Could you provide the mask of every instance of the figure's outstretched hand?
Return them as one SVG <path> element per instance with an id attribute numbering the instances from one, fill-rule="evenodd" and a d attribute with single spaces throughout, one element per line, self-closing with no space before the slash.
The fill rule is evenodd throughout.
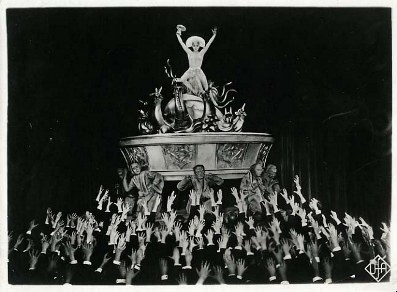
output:
<path id="1" fill-rule="evenodd" d="M 268 260 L 267 258 L 266 264 L 265 266 L 271 277 L 275 276 L 276 274 L 276 270 L 275 263 L 273 258 L 269 258 Z"/>
<path id="2" fill-rule="evenodd" d="M 100 267 L 101 268 L 103 268 L 108 261 L 109 263 L 110 258 L 111 260 L 111 255 L 109 253 L 105 253 L 107 254 L 104 254 Z"/>
<path id="3" fill-rule="evenodd" d="M 213 278 L 217 280 L 219 283 L 220 284 L 225 284 L 225 281 L 223 277 L 223 271 L 222 267 L 218 266 L 217 265 L 214 269 L 214 274 Z"/>
<path id="4" fill-rule="evenodd" d="M 299 191 L 301 190 L 300 179 L 298 175 L 295 175 L 294 180 L 295 185 L 298 191 Z"/>
<path id="5" fill-rule="evenodd" d="M 221 205 L 222 203 L 223 194 L 222 189 L 219 189 L 217 193 L 217 195 L 218 199 L 217 204 Z"/>
<path id="6" fill-rule="evenodd" d="M 90 261 L 94 248 L 94 243 L 87 243 L 87 242 L 82 244 L 82 249 L 85 261 Z"/>
<path id="7" fill-rule="evenodd" d="M 217 27 L 214 27 L 212 30 L 213 35 L 216 35 L 217 33 Z"/>
<path id="8" fill-rule="evenodd" d="M 291 203 L 290 202 L 290 201 L 288 197 L 288 193 L 286 189 L 284 188 L 280 193 L 280 194 L 284 199 L 287 204 Z"/>
<path id="9" fill-rule="evenodd" d="M 151 224 L 152 223 L 147 223 L 146 226 L 145 231 L 146 229 L 146 242 L 150 242 L 151 238 L 151 234 L 153 233 L 153 223 Z"/>
<path id="10" fill-rule="evenodd" d="M 205 234 L 205 236 L 207 239 L 209 245 L 212 244 L 213 244 L 213 239 L 214 233 L 210 228 L 207 232 L 207 234 Z"/>
<path id="11" fill-rule="evenodd" d="M 40 224 L 35 224 L 35 220 L 34 219 L 30 222 L 28 231 L 32 231 L 33 229 L 39 225 Z"/>
<path id="12" fill-rule="evenodd" d="M 236 264 L 237 266 L 237 275 L 241 277 L 242 277 L 245 271 L 247 270 L 248 266 L 246 268 L 245 264 L 245 260 L 241 259 L 239 260 L 238 260 Z"/>
<path id="13" fill-rule="evenodd" d="M 30 261 L 29 259 L 30 269 L 34 270 L 36 267 L 38 260 L 38 259 L 40 255 L 40 251 L 38 250 L 30 250 L 29 253 Z"/>
<path id="14" fill-rule="evenodd" d="M 191 201 L 191 206 L 193 206 L 197 205 L 196 202 L 196 192 L 192 189 L 191 191 L 190 189 L 189 197 Z"/>
<path id="15" fill-rule="evenodd" d="M 191 261 L 192 263 L 193 256 L 189 249 L 188 248 L 185 252 L 185 260 L 186 266 L 191 266 Z"/>
<path id="16" fill-rule="evenodd" d="M 178 284 L 181 285 L 187 285 L 187 279 L 185 274 L 183 273 L 182 272 L 177 280 Z"/>
<path id="17" fill-rule="evenodd" d="M 173 190 L 171 194 L 168 198 L 167 203 L 167 210 L 169 213 L 172 209 L 172 206 L 176 198 L 176 195 L 174 191 Z"/>
<path id="18" fill-rule="evenodd" d="M 179 24 L 176 28 L 177 28 L 177 32 L 176 33 L 177 35 L 181 35 L 182 31 L 186 31 L 186 27 L 184 25 Z"/>
<path id="19" fill-rule="evenodd" d="M 211 270 L 210 268 L 210 264 L 206 262 L 202 263 L 200 271 L 199 269 L 196 269 L 196 271 L 199 277 L 198 282 L 195 284 L 203 284 L 206 279 L 208 276 Z"/>
<path id="20" fill-rule="evenodd" d="M 236 200 L 236 202 L 240 200 L 240 198 L 239 198 L 237 189 L 234 187 L 232 187 L 231 190 L 232 195 L 233 195 Z"/>
<path id="21" fill-rule="evenodd" d="M 131 285 L 133 279 L 138 275 L 140 271 L 135 272 L 133 268 L 132 267 L 128 267 L 126 271 L 126 285 Z"/>
<path id="22" fill-rule="evenodd" d="M 22 243 L 24 238 L 23 235 L 24 234 L 19 234 L 19 235 L 14 245 L 13 249 L 18 249 L 18 248 L 21 244 Z"/>
<path id="23" fill-rule="evenodd" d="M 100 201 L 100 197 L 103 191 L 104 190 L 102 185 L 101 185 L 98 192 L 96 199 L 97 203 L 98 202 Z M 47 209 L 47 213 L 48 215 L 48 211 Z M 51 210 L 50 207 L 49 210 Z"/>
<path id="24" fill-rule="evenodd" d="M 188 227 L 188 231 L 189 235 L 194 236 L 194 233 L 196 228 L 194 223 L 193 220 L 191 220 Z"/>
<path id="25" fill-rule="evenodd" d="M 204 205 L 200 205 L 198 212 L 199 212 L 200 218 L 199 220 L 201 221 L 204 220 L 204 215 L 206 211 L 205 207 Z"/>

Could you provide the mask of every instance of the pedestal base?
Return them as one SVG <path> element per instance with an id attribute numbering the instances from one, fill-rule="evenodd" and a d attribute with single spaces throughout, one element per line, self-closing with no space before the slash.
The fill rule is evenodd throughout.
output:
<path id="1" fill-rule="evenodd" d="M 266 162 L 267 156 L 275 139 L 269 134 L 263 133 L 227 133 L 217 132 L 215 133 L 185 133 L 181 134 L 175 133 L 128 137 L 121 139 L 120 144 L 120 148 L 128 167 L 132 162 L 137 162 L 142 165 L 147 166 L 150 170 L 158 172 L 163 175 L 165 180 L 171 181 L 180 180 L 185 176 L 193 173 L 192 169 L 195 165 L 200 164 L 204 165 L 207 173 L 211 173 L 216 174 L 225 179 L 239 179 L 246 173 L 252 164 L 259 160 Z"/>

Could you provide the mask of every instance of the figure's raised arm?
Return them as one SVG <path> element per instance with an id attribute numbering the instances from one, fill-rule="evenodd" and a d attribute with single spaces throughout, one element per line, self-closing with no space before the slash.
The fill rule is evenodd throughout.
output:
<path id="1" fill-rule="evenodd" d="M 202 52 L 200 53 L 205 54 L 208 49 L 214 40 L 217 33 L 217 27 L 214 27 L 212 30 L 213 35 L 212 36 L 205 47 L 200 51 Z"/>
<path id="2" fill-rule="evenodd" d="M 176 35 L 179 42 L 186 53 L 189 53 L 190 51 L 187 46 L 186 46 L 182 40 L 181 36 L 181 32 L 179 31 L 177 31 Z"/>
<path id="3" fill-rule="evenodd" d="M 126 192 L 132 191 L 130 190 L 133 188 L 133 184 L 134 186 L 132 179 L 129 184 L 127 181 L 127 170 L 124 170 L 123 177 L 123 187 Z"/>

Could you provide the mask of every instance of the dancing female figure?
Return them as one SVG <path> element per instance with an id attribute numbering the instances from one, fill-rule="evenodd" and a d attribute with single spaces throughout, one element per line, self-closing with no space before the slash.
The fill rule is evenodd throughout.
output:
<path id="1" fill-rule="evenodd" d="M 176 34 L 179 42 L 184 50 L 187 54 L 189 63 L 189 69 L 184 73 L 180 79 L 183 83 L 188 89 L 191 93 L 198 96 L 208 89 L 208 84 L 207 79 L 204 73 L 201 68 L 203 60 L 204 55 L 215 38 L 217 32 L 217 28 L 212 29 L 213 36 L 210 39 L 206 45 L 203 38 L 196 36 L 189 37 L 184 44 L 181 37 L 182 32 L 187 29 L 183 26 L 178 24 Z M 199 51 L 200 47 L 202 49 Z"/>

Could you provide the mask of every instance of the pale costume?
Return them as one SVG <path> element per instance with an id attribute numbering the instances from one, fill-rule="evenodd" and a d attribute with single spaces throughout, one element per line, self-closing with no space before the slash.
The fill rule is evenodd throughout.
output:
<path id="1" fill-rule="evenodd" d="M 246 196 L 246 202 L 248 206 L 250 211 L 254 213 L 261 211 L 260 201 L 264 199 L 266 188 L 263 182 L 262 176 L 257 176 L 254 171 L 255 163 L 250 169 L 243 177 L 240 185 L 240 189 Z"/>
<path id="2" fill-rule="evenodd" d="M 223 179 L 213 174 L 205 174 L 203 179 L 199 179 L 194 175 L 188 175 L 181 181 L 177 185 L 177 189 L 180 191 L 184 191 L 193 189 L 195 191 L 200 195 L 200 204 L 203 204 L 208 211 L 212 211 L 210 197 L 210 188 L 217 187 L 221 186 L 224 183 Z M 187 204 L 186 209 L 189 214 L 190 211 L 191 202 L 190 198 Z"/>
<path id="3" fill-rule="evenodd" d="M 130 190 L 135 187 L 138 191 L 137 212 L 143 212 L 142 204 L 143 200 L 147 200 L 147 206 L 149 211 L 151 211 L 155 202 L 157 197 L 161 196 L 162 190 L 164 186 L 164 182 L 163 177 L 159 173 L 146 170 L 142 170 L 139 174 L 133 176 L 129 182 L 127 190 Z"/>
<path id="4" fill-rule="evenodd" d="M 181 32 L 187 30 L 182 26 L 180 25 L 176 27 L 178 28 L 177 35 L 178 40 L 188 56 L 189 65 L 189 69 L 184 73 L 180 79 L 186 86 L 191 93 L 198 96 L 208 89 L 208 82 L 206 76 L 201 68 L 203 61 L 204 55 L 213 41 L 215 37 L 216 33 L 216 29 L 213 30 L 213 35 L 206 46 L 205 39 L 197 36 L 193 36 L 187 39 L 186 44 L 184 44 L 181 38 Z M 198 47 L 202 49 L 199 51 L 194 49 L 190 50 L 189 48 L 194 48 Z"/>

